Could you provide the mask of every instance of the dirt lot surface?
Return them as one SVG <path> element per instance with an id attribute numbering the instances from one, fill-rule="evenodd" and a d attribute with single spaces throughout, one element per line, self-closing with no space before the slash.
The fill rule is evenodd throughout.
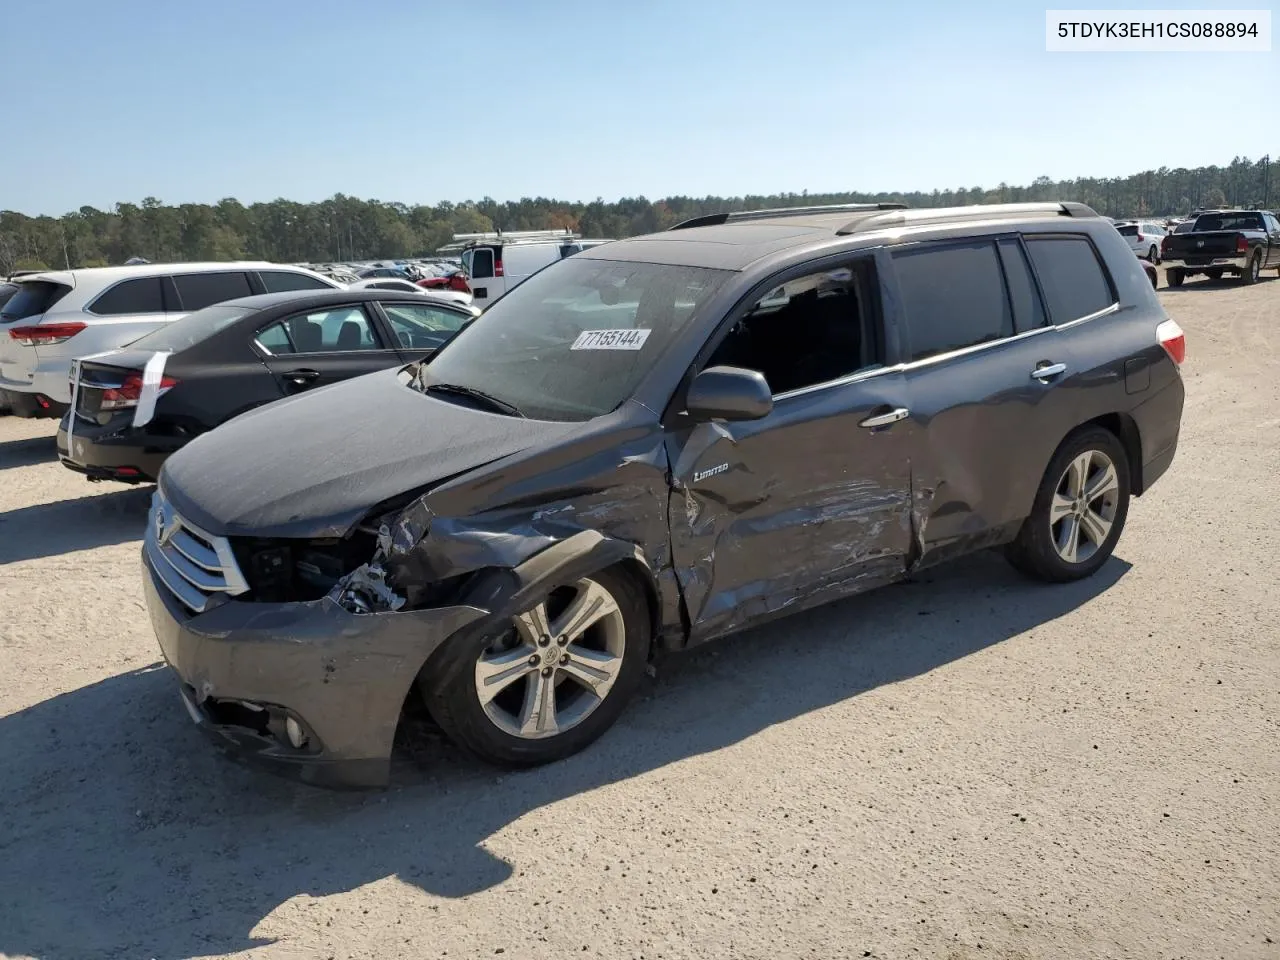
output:
<path id="1" fill-rule="evenodd" d="M 992 554 L 929 574 L 927 578 L 777 623 L 664 664 L 618 727 L 582 756 L 534 772 L 501 775 L 437 746 L 406 762 L 390 792 L 334 795 L 239 768 L 214 753 L 192 728 L 159 657 L 139 591 L 138 539 L 150 491 L 91 485 L 53 462 L 52 423 L 0 419 L 0 954 L 67 960 L 211 956 L 310 957 L 979 958 L 1280 958 L 1280 500 L 1280 280 L 1249 287 L 1197 282 L 1159 296 L 1189 334 L 1188 402 L 1180 451 L 1171 472 L 1134 506 L 1116 556 L 1092 582 L 1058 588 L 1024 582 Z"/>

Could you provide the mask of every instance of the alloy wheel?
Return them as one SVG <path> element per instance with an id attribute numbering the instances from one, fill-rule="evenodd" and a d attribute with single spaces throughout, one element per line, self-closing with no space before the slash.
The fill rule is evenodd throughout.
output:
<path id="1" fill-rule="evenodd" d="M 513 618 L 510 630 L 487 648 L 477 660 L 474 673 L 476 694 L 489 720 L 503 732 L 522 739 L 540 739 L 557 736 L 580 724 L 606 699 L 622 668 L 626 644 L 625 620 L 616 600 L 606 588 L 592 579 L 583 579 L 557 590 L 532 609 Z"/>
<path id="2" fill-rule="evenodd" d="M 1120 487 L 1115 465 L 1107 454 L 1097 449 L 1085 451 L 1071 461 L 1058 483 L 1049 510 L 1050 534 L 1057 553 L 1068 564 L 1086 563 L 1101 548 L 1111 534 L 1118 508 Z"/>

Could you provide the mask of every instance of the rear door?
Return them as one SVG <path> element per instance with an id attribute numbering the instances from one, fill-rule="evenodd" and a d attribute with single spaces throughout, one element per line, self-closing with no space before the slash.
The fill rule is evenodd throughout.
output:
<path id="1" fill-rule="evenodd" d="M 400 354 L 390 345 L 362 303 L 326 307 L 298 314 L 275 321 L 258 332 L 255 342 L 268 368 L 276 378 L 282 392 L 289 395 L 393 366 L 401 362 Z"/>
<path id="2" fill-rule="evenodd" d="M 495 266 L 501 253 L 501 248 L 478 246 L 463 252 L 463 265 L 469 276 L 471 288 L 477 307 L 485 308 L 505 291 L 505 279 L 495 276 Z"/>
<path id="3" fill-rule="evenodd" d="M 1048 321 L 1021 239 L 1016 235 L 906 244 L 892 249 L 894 272 L 905 319 L 906 390 L 911 419 L 919 426 L 919 442 L 913 452 L 911 474 L 925 563 L 932 563 L 1011 536 L 1028 512 L 1045 469 L 1058 443 L 1075 424 L 1072 388 L 1078 384 L 1066 338 Z"/>

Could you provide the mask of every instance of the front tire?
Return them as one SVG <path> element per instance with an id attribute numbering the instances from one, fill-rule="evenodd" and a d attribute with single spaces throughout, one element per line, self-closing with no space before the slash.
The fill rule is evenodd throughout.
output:
<path id="1" fill-rule="evenodd" d="M 1053 457 L 1038 489 L 1030 515 L 1025 520 L 1016 539 L 1005 551 L 1011 565 L 1028 575 L 1047 582 L 1062 583 L 1085 578 L 1096 572 L 1111 556 L 1126 521 L 1131 489 L 1130 468 L 1124 447 L 1111 431 L 1091 426 L 1069 436 Z"/>
<path id="2" fill-rule="evenodd" d="M 426 706 L 437 723 L 453 741 L 486 761 L 505 766 L 534 766 L 568 757 L 586 747 L 613 725 L 644 676 L 651 639 L 650 617 L 642 587 L 622 570 L 614 568 L 554 588 L 536 606 L 485 637 L 456 637 L 448 641 L 421 684 Z"/>

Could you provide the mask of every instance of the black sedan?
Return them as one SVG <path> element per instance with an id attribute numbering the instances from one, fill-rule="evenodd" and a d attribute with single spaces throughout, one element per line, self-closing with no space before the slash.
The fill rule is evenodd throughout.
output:
<path id="1" fill-rule="evenodd" d="M 424 295 L 370 289 L 277 293 L 244 298 L 208 307 L 151 333 L 121 349 L 78 360 L 72 372 L 72 406 L 60 424 L 56 442 L 62 464 L 92 479 L 135 483 L 153 481 L 166 458 L 195 437 L 248 410 L 311 389 L 428 357 L 480 312 L 477 308 Z"/>

